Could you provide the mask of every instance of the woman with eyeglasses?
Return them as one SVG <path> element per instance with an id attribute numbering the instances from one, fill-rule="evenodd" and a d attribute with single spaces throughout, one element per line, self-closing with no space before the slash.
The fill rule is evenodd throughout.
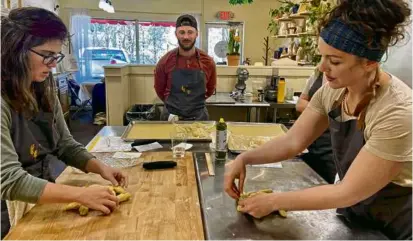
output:
<path id="1" fill-rule="evenodd" d="M 118 200 L 107 187 L 93 186 L 84 188 L 58 184 L 54 183 L 62 166 L 61 161 L 86 172 L 90 172 L 99 174 L 114 185 L 127 186 L 127 177 L 119 170 L 108 166 L 99 161 L 80 144 L 73 139 L 66 125 L 59 102 L 55 93 L 55 83 L 51 75 L 51 69 L 65 57 L 61 52 L 63 43 L 69 34 L 62 21 L 53 13 L 44 9 L 31 7 L 12 10 L 7 17 L 1 16 L 1 194 L 2 199 L 1 214 L 2 239 L 7 233 L 11 224 L 15 224 L 28 208 L 28 204 L 61 203 L 78 202 L 92 209 L 108 214 L 118 205 Z"/>
<path id="2" fill-rule="evenodd" d="M 395 76 L 382 70 L 379 64 L 388 47 L 394 45 L 405 37 L 404 29 L 408 24 L 411 11 L 407 1 L 399 0 L 340 0 L 338 5 L 326 17 L 320 24 L 321 29 L 318 46 L 322 59 L 318 69 L 327 77 L 327 83 L 316 92 L 310 101 L 308 106 L 285 136 L 279 137 L 256 149 L 240 154 L 229 166 L 224 181 L 225 191 L 236 200 L 243 190 L 247 164 L 255 164 L 277 162 L 291 158 L 302 151 L 329 127 L 334 160 L 340 180 L 337 184 L 320 185 L 306 189 L 257 195 L 239 202 L 242 212 L 248 213 L 255 217 L 263 217 L 276 210 L 310 210 L 337 209 L 337 213 L 344 217 L 354 225 L 367 227 L 379 230 L 390 239 L 412 239 L 412 90 L 403 82 Z M 239 177 L 239 187 L 233 182 Z"/>

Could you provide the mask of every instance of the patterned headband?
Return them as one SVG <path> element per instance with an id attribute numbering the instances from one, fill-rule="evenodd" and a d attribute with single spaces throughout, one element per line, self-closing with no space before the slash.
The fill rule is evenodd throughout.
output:
<path id="1" fill-rule="evenodd" d="M 369 47 L 367 36 L 360 31 L 355 29 L 350 25 L 345 23 L 339 19 L 335 19 L 326 24 L 328 25 L 321 30 L 320 36 L 327 44 L 337 49 L 344 51 L 344 52 L 368 59 L 374 61 L 380 62 L 385 52 L 378 47 L 378 40 L 375 38 Z"/>

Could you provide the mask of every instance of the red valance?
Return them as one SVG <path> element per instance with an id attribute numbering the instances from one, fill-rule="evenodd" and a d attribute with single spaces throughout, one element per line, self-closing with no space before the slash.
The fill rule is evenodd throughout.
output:
<path id="1" fill-rule="evenodd" d="M 120 25 L 133 25 L 137 22 L 134 21 L 122 20 L 101 19 L 91 19 L 91 23 L 105 24 Z M 139 25 L 144 26 L 154 26 L 171 27 L 175 27 L 175 22 L 138 22 Z"/>

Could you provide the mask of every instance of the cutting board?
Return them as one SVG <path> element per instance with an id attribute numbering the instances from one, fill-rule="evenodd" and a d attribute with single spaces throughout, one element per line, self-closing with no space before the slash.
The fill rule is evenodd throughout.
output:
<path id="1" fill-rule="evenodd" d="M 194 164 L 192 154 L 187 152 L 184 158 L 179 160 L 176 168 L 164 170 L 146 171 L 139 165 L 122 170 L 129 175 L 129 185 L 127 189 L 132 195 L 131 200 L 123 203 L 113 212 L 107 216 L 97 211 L 90 211 L 88 216 L 82 217 L 77 213 L 62 210 L 65 204 L 57 204 L 37 205 L 22 218 L 19 222 L 9 233 L 5 239 L 39 239 L 46 240 L 57 239 L 61 240 L 84 239 L 93 240 L 108 239 L 113 240 L 126 239 L 130 240 L 185 239 L 203 240 L 204 236 Z M 96 184 L 109 185 L 107 181 L 103 180 L 99 175 L 80 173 L 69 167 L 57 178 L 57 183 L 81 186 Z M 172 159 L 172 152 L 158 152 L 156 153 L 144 153 L 141 157 L 141 161 L 152 161 Z"/>

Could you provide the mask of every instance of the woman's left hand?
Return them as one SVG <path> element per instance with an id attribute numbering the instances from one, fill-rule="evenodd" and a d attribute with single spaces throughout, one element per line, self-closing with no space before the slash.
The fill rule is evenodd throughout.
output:
<path id="1" fill-rule="evenodd" d="M 100 173 L 99 173 L 102 177 L 103 178 L 111 182 L 114 186 L 118 186 L 127 187 L 128 185 L 128 177 L 124 174 L 119 169 L 111 167 L 106 165 L 102 165 L 101 168 Z"/>
<path id="2" fill-rule="evenodd" d="M 265 193 L 261 193 L 252 197 L 242 200 L 238 202 L 238 205 L 240 205 L 240 211 L 246 213 L 247 213 L 256 218 L 260 218 L 264 217 L 277 210 L 275 207 L 274 203 L 273 198 L 275 194 L 273 193 L 269 194 Z"/>

